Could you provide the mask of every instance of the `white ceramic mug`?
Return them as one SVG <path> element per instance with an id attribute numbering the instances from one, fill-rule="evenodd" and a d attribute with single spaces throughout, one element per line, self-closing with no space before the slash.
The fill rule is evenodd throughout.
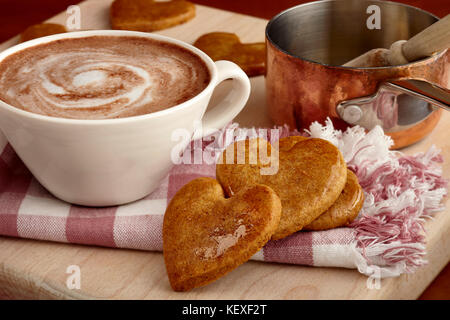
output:
<path id="1" fill-rule="evenodd" d="M 15 46 L 0 53 L 0 61 L 22 49 L 64 38 L 76 38 L 100 35 L 146 37 L 176 44 L 194 53 L 204 61 L 210 71 L 211 77 L 210 83 L 200 94 L 181 104 L 161 111 L 143 115 L 125 118 L 98 120 L 85 120 L 58 118 L 31 113 L 9 105 L 0 100 L 0 128 L 16 152 L 38 181 L 55 196 L 70 203 L 92 206 L 106 206 L 122 204 L 142 198 L 156 189 L 172 167 L 171 149 L 180 142 L 171 140 L 171 135 L 174 130 L 184 128 L 195 138 L 201 137 L 195 130 L 195 124 L 201 122 L 204 133 L 222 128 L 240 112 L 247 102 L 250 91 L 250 82 L 245 73 L 234 63 L 227 61 L 214 62 L 204 53 L 196 48 L 181 41 L 154 34 L 128 31 L 106 30 L 98 30 L 58 34 L 29 41 Z M 224 80 L 232 78 L 234 83 L 227 96 L 212 109 L 205 112 L 215 87 Z"/>

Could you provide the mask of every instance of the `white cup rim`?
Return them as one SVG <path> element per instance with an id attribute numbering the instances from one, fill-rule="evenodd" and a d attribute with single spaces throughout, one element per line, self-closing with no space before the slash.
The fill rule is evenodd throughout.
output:
<path id="1" fill-rule="evenodd" d="M 66 124 L 101 125 L 110 125 L 135 121 L 146 120 L 170 114 L 189 107 L 202 99 L 214 88 L 217 81 L 217 70 L 213 61 L 207 54 L 192 45 L 177 39 L 157 34 L 143 32 L 123 30 L 88 30 L 86 31 L 79 31 L 63 33 L 47 36 L 27 41 L 16 45 L 0 52 L 0 63 L 7 57 L 21 50 L 41 44 L 50 42 L 61 39 L 78 38 L 97 36 L 135 36 L 153 39 L 174 44 L 183 47 L 196 55 L 207 65 L 211 78 L 209 83 L 200 93 L 186 101 L 177 105 L 162 110 L 141 115 L 120 118 L 106 119 L 75 119 L 49 116 L 30 112 L 11 105 L 0 99 L 0 108 L 4 108 L 11 112 L 15 113 L 24 117 L 48 122 Z"/>

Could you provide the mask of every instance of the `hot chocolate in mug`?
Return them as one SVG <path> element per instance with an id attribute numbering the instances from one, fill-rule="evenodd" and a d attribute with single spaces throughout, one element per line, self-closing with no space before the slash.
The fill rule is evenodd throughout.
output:
<path id="1" fill-rule="evenodd" d="M 181 41 L 159 35 L 129 31 L 104 30 L 74 32 L 54 35 L 29 41 L 10 48 L 0 53 L 0 64 L 7 58 L 25 49 L 63 39 L 74 39 L 103 36 L 124 37 L 139 37 L 158 41 L 180 47 L 199 58 L 209 71 L 210 80 L 202 91 L 185 101 L 162 110 L 141 115 L 107 119 L 72 119 L 29 112 L 0 100 L 0 129 L 23 162 L 41 184 L 56 197 L 71 203 L 90 206 L 112 206 L 134 201 L 144 197 L 156 189 L 173 166 L 172 150 L 175 146 L 179 147 L 179 141 L 173 140 L 172 133 L 178 129 L 183 129 L 190 133 L 193 139 L 201 138 L 202 133 L 208 133 L 221 128 L 233 119 L 244 107 L 250 94 L 250 83 L 248 78 L 238 66 L 228 61 L 213 62 L 206 54 L 194 47 Z M 208 104 L 215 87 L 225 79 L 232 79 L 234 83 L 228 94 L 218 104 L 207 110 Z M 171 89 L 168 85 L 166 95 L 171 96 Z M 201 124 L 201 131 L 195 129 Z"/>

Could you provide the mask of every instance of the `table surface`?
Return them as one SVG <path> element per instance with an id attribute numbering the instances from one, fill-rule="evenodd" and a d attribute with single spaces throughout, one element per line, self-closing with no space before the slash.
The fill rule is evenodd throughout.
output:
<path id="1" fill-rule="evenodd" d="M 422 295 L 422 299 L 450 299 L 450 270 L 449 265 L 436 277 L 440 270 L 448 261 L 450 240 L 448 236 L 450 223 L 449 212 L 440 214 L 425 227 L 430 232 L 427 241 L 429 265 L 412 275 L 405 275 L 399 278 L 383 280 L 381 290 L 367 290 L 365 277 L 352 270 L 329 268 L 315 268 L 255 262 L 246 263 L 221 280 L 209 286 L 183 294 L 173 293 L 169 287 L 161 254 L 136 251 L 91 247 L 0 237 L 0 297 L 7 298 L 164 298 L 206 298 L 210 299 L 225 298 L 260 298 L 264 299 L 299 298 L 416 298 L 431 281 L 436 278 Z M 75 0 L 0 0 L 0 42 L 7 40 L 31 24 L 40 22 L 64 10 L 68 5 L 80 2 Z M 160 33 L 175 37 L 183 36 L 183 41 L 193 41 L 200 33 L 215 29 L 215 24 L 223 25 L 220 31 L 234 31 L 241 35 L 243 41 L 262 41 L 266 20 L 236 15 L 221 11 L 213 11 L 214 19 L 205 18 L 203 30 L 192 30 L 188 33 L 177 27 Z M 265 18 L 269 18 L 278 12 L 302 1 L 284 0 L 211 1 L 199 0 L 193 2 Z M 253 115 L 256 107 L 264 106 L 263 77 L 252 78 L 253 93 L 245 112 L 238 116 L 238 121 L 245 125 L 271 125 L 266 114 L 261 114 L 256 123 Z M 450 160 L 450 145 L 443 134 L 450 125 L 450 114 L 445 114 L 432 134 L 421 142 L 405 150 L 408 154 L 424 150 L 434 143 L 444 149 L 444 157 Z M 407 0 L 401 2 L 412 4 L 442 17 L 450 11 L 450 5 L 440 0 Z M 67 265 L 78 264 L 82 270 L 82 290 L 69 290 L 65 286 Z M 92 11 L 90 18 L 97 20 L 89 28 L 99 28 L 105 23 L 104 10 L 89 10 L 91 3 L 105 3 L 109 0 L 93 0 L 88 4 L 82 4 L 84 10 Z M 445 176 L 450 177 L 450 164 L 445 162 Z M 210 9 L 199 6 L 198 16 Z M 14 39 L 0 46 L 0 50 L 14 43 Z M 51 20 L 61 22 L 61 16 Z"/>

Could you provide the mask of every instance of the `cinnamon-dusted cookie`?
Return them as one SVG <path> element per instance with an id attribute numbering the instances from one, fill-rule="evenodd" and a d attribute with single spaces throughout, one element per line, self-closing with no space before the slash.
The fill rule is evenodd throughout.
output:
<path id="1" fill-rule="evenodd" d="M 171 286 L 176 291 L 186 291 L 199 286 L 205 285 L 221 277 L 249 259 L 266 244 L 278 226 L 281 213 L 281 203 L 275 192 L 266 186 L 256 185 L 235 194 L 230 198 L 226 199 L 223 189 L 215 179 L 209 178 L 199 178 L 190 182 L 181 188 L 171 200 L 165 212 L 163 227 L 163 252 L 167 272 Z"/>
<path id="2" fill-rule="evenodd" d="M 267 153 L 271 155 L 271 162 L 276 161 L 277 157 L 273 157 L 273 152 L 277 151 L 267 141 L 260 139 L 253 139 L 237 142 L 227 148 L 222 154 L 216 167 L 216 176 L 227 194 L 232 194 L 255 184 L 267 185 L 274 190 L 281 200 L 282 206 L 282 214 L 279 227 L 271 239 L 280 239 L 300 230 L 318 217 L 330 207 L 337 199 L 341 193 L 346 182 L 347 174 L 346 164 L 340 151 L 328 141 L 314 138 L 292 137 L 279 139 L 278 171 L 274 174 L 262 174 L 262 170 L 274 165 L 262 156 Z M 229 154 L 235 156 L 230 159 Z"/>
<path id="3" fill-rule="evenodd" d="M 364 203 L 364 194 L 356 176 L 352 171 L 348 170 L 347 173 L 347 179 L 346 184 L 341 194 L 335 203 L 326 211 L 317 218 L 311 223 L 303 228 L 305 230 L 325 230 L 333 228 L 345 226 L 351 223 L 356 218 Z"/>
<path id="4" fill-rule="evenodd" d="M 67 31 L 66 29 L 63 25 L 51 23 L 44 23 L 40 24 L 36 24 L 29 27 L 24 31 L 21 33 L 20 37 L 20 41 L 23 42 L 37 38 L 55 34 L 68 32 Z"/>
<path id="5" fill-rule="evenodd" d="M 175 0 L 159 2 L 152 0 L 115 0 L 110 7 L 110 21 L 113 29 L 140 31 L 149 32 L 164 29 L 175 26 L 188 21 L 195 17 L 195 5 L 190 2 L 183 0 Z"/>
<path id="6" fill-rule="evenodd" d="M 265 72 L 265 43 L 241 43 L 239 38 L 235 33 L 217 32 L 213 32 L 202 35 L 194 43 L 195 46 L 209 55 L 213 61 L 224 60 L 229 60 L 239 65 L 248 76 L 252 76 L 263 75 Z"/>

